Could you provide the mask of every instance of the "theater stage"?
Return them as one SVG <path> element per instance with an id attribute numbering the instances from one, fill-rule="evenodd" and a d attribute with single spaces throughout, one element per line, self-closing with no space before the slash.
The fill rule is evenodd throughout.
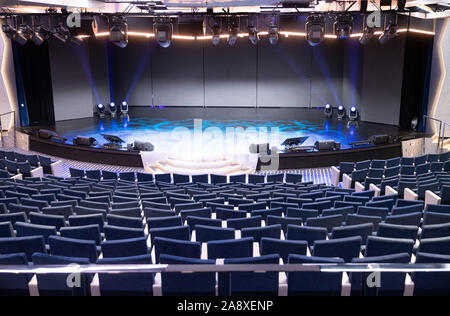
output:
<path id="1" fill-rule="evenodd" d="M 109 134 L 117 136 L 125 141 L 124 146 L 135 141 L 149 142 L 154 145 L 154 153 L 184 160 L 212 160 L 218 157 L 226 157 L 249 154 L 249 144 L 268 143 L 272 146 L 277 146 L 280 157 L 279 169 L 294 169 L 328 166 L 344 161 L 371 159 L 382 159 L 401 155 L 401 143 L 397 140 L 402 137 L 417 137 L 421 135 L 395 126 L 366 122 L 350 122 L 346 119 L 340 120 L 336 118 L 326 119 L 322 109 L 289 108 L 197 108 L 130 107 L 129 115 L 118 115 L 115 119 L 107 115 L 104 119 L 95 117 L 58 122 L 49 128 L 69 140 L 64 144 L 54 144 L 32 137 L 30 141 L 30 149 L 49 154 L 85 161 L 131 166 L 143 166 L 138 153 L 121 150 L 103 149 L 102 145 L 106 143 L 101 134 Z M 313 146 L 317 141 L 332 140 L 341 144 L 341 150 L 328 152 L 305 152 L 285 153 L 281 144 L 286 138 L 308 137 L 302 146 Z M 389 134 L 393 143 L 380 146 L 351 147 L 351 143 L 366 140 L 377 134 Z M 72 145 L 72 139 L 77 136 L 94 137 L 99 143 L 93 148 L 84 148 Z"/>

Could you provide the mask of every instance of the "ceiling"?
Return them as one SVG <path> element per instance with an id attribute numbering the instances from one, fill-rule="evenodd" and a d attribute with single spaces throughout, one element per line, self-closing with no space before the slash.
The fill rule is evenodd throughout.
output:
<path id="1" fill-rule="evenodd" d="M 64 9 L 71 11 L 84 11 L 94 13 L 119 13 L 160 14 L 165 15 L 187 13 L 270 13 L 323 12 L 339 12 L 348 11 L 353 12 L 383 10 L 396 10 L 422 18 L 441 18 L 450 16 L 450 0 L 367 0 L 289 0 L 285 1 L 277 0 L 163 0 L 159 1 L 139 0 L 132 1 L 128 0 L 0 0 L 0 10 L 7 13 L 45 13 L 47 9 L 52 8 L 57 10 Z"/>

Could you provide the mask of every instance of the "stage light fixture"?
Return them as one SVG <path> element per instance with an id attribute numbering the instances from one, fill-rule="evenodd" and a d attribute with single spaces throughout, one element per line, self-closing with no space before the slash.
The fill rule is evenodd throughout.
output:
<path id="1" fill-rule="evenodd" d="M 316 46 L 318 45 L 324 40 L 325 36 L 325 24 L 324 17 L 322 16 L 316 16 L 312 15 L 307 18 L 306 27 L 306 34 L 307 40 L 311 46 Z"/>
<path id="2" fill-rule="evenodd" d="M 220 34 L 221 30 L 219 24 L 218 26 L 217 24 L 213 26 L 212 31 L 213 32 L 212 39 L 212 43 L 214 46 L 218 46 L 220 43 Z"/>
<path id="3" fill-rule="evenodd" d="M 154 24 L 154 31 L 156 40 L 159 45 L 164 48 L 168 48 L 171 44 L 173 32 L 173 26 L 171 22 L 158 22 Z"/>
<path id="4" fill-rule="evenodd" d="M 333 108 L 330 104 L 326 104 L 324 108 L 324 114 L 327 118 L 331 118 L 333 114 Z"/>
<path id="5" fill-rule="evenodd" d="M 50 30 L 43 26 L 36 26 L 35 31 L 36 29 L 36 33 L 44 40 L 48 40 L 51 37 L 52 33 Z"/>
<path id="6" fill-rule="evenodd" d="M 397 24 L 393 23 L 390 23 L 386 28 L 379 38 L 379 42 L 382 44 L 385 44 L 390 40 L 396 37 L 397 35 L 398 28 Z"/>
<path id="7" fill-rule="evenodd" d="M 8 24 L 3 24 L 2 26 L 2 30 L 8 38 L 13 39 L 14 39 L 17 34 L 17 30 L 12 26 Z"/>
<path id="8" fill-rule="evenodd" d="M 100 117 L 104 117 L 105 116 L 105 112 L 106 110 L 104 105 L 100 103 L 100 104 L 97 105 L 97 113 Z"/>
<path id="9" fill-rule="evenodd" d="M 339 105 L 337 109 L 337 116 L 339 120 L 341 120 L 346 117 L 346 112 L 345 108 L 341 105 Z"/>
<path id="10" fill-rule="evenodd" d="M 112 43 L 121 48 L 127 47 L 128 43 L 128 26 L 127 22 L 125 18 L 120 16 L 114 16 L 110 18 L 109 33 L 109 38 Z"/>
<path id="11" fill-rule="evenodd" d="M 20 45 L 25 45 L 28 41 L 28 34 L 24 33 L 25 31 L 26 33 L 26 27 L 24 26 L 20 26 L 19 29 L 14 37 L 14 40 Z"/>
<path id="12" fill-rule="evenodd" d="M 129 109 L 128 105 L 126 101 L 123 101 L 121 105 L 121 112 L 122 114 L 126 114 L 128 113 L 128 109 Z"/>
<path id="13" fill-rule="evenodd" d="M 257 45 L 259 41 L 259 37 L 257 29 L 253 26 L 249 26 L 249 38 L 250 42 L 254 45 Z"/>
<path id="14" fill-rule="evenodd" d="M 352 106 L 349 111 L 349 119 L 352 121 L 356 121 L 358 119 L 359 115 L 359 113 L 356 107 L 354 106 Z"/>
<path id="15" fill-rule="evenodd" d="M 229 46 L 233 46 L 237 43 L 239 30 L 239 27 L 235 25 L 230 25 L 229 29 L 229 33 L 228 44 Z"/>
<path id="16" fill-rule="evenodd" d="M 269 28 L 269 32 L 268 30 L 269 36 L 268 35 L 270 44 L 275 45 L 278 43 L 279 36 L 279 32 L 277 27 L 275 26 L 277 25 L 270 25 Z"/>
<path id="17" fill-rule="evenodd" d="M 363 33 L 359 40 L 360 42 L 360 44 L 364 45 L 368 44 L 373 37 L 375 32 L 375 28 L 373 28 L 366 26 L 363 31 Z"/>
<path id="18" fill-rule="evenodd" d="M 345 39 L 350 37 L 353 31 L 353 20 L 351 16 L 349 15 L 338 15 L 335 21 L 333 26 L 334 28 L 334 32 L 336 35 L 338 39 Z"/>
<path id="19" fill-rule="evenodd" d="M 63 26 L 61 22 L 58 26 L 56 26 L 53 36 L 59 40 L 64 43 L 68 40 L 70 36 L 70 32 L 67 27 Z"/>
<path id="20" fill-rule="evenodd" d="M 115 116 L 117 112 L 117 108 L 114 102 L 111 102 L 109 105 L 109 110 L 112 116 Z"/>

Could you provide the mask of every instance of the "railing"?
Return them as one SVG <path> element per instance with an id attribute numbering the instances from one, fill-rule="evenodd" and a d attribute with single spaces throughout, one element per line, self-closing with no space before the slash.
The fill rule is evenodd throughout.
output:
<path id="1" fill-rule="evenodd" d="M 15 127 L 16 123 L 15 111 L 12 111 L 1 114 L 0 115 L 0 130 L 1 146 L 4 147 L 6 145 L 10 147 L 16 147 L 16 131 Z M 10 132 L 12 132 L 12 141 L 10 138 Z"/>
<path id="2" fill-rule="evenodd" d="M 119 273 L 180 273 L 213 272 L 227 273 L 236 272 L 316 272 L 329 273 L 358 272 L 362 273 L 383 272 L 401 272 L 405 273 L 424 272 L 450 272 L 450 264 L 388 264 L 384 263 L 360 264 L 287 264 L 283 265 L 275 264 L 228 264 L 222 265 L 210 264 L 190 265 L 160 264 L 100 265 L 79 265 L 75 264 L 65 265 L 35 265 L 31 266 L 15 265 L 0 265 L 0 274 L 8 273 L 21 274 L 72 274 L 76 273 L 81 274 L 106 273 L 116 274 Z"/>
<path id="3" fill-rule="evenodd" d="M 428 121 L 432 121 L 438 123 L 439 125 L 439 130 L 437 134 L 438 135 L 438 139 L 436 151 L 438 154 L 442 152 L 444 147 L 445 135 L 446 126 L 450 126 L 450 124 L 439 119 L 426 115 L 424 115 L 424 129 L 425 133 L 427 133 Z"/>

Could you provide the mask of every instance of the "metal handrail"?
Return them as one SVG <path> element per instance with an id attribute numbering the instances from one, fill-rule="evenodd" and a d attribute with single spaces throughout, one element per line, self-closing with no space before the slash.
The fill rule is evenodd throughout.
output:
<path id="1" fill-rule="evenodd" d="M 406 273 L 423 272 L 450 272 L 450 264 L 394 264 L 378 263 L 360 264 L 350 263 L 348 264 L 227 264 L 223 265 L 209 264 L 193 264 L 189 265 L 173 264 L 134 264 L 100 265 L 96 264 L 88 265 L 79 265 L 75 264 L 65 265 L 35 265 L 31 266 L 17 265 L 0 265 L 0 274 L 10 273 L 19 274 L 84 274 L 105 273 L 109 274 L 126 273 L 180 273 L 217 272 L 221 273 L 242 272 L 255 272 L 259 273 L 268 272 L 322 272 L 327 273 L 358 272 L 362 273 L 381 272 L 402 272 Z"/>
<path id="2" fill-rule="evenodd" d="M 434 117 L 432 117 L 428 115 L 424 115 L 424 129 L 426 132 L 426 126 L 427 120 L 430 120 L 438 122 L 439 124 L 438 142 L 437 149 L 437 153 L 440 153 L 442 150 L 444 144 L 445 130 L 445 126 L 450 126 L 450 123 L 448 123 Z"/>

